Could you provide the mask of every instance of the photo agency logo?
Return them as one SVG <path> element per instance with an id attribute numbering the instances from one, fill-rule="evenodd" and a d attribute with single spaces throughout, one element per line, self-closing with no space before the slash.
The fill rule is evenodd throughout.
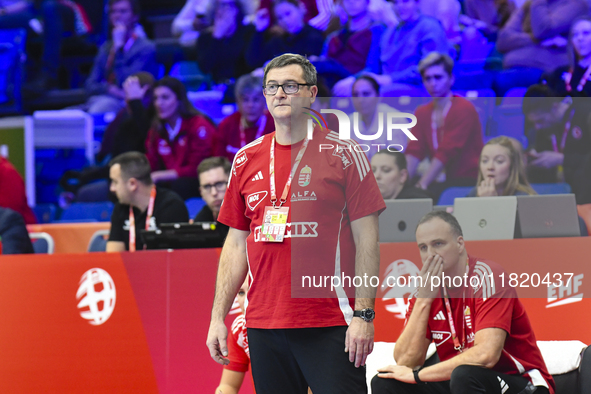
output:
<path id="1" fill-rule="evenodd" d="M 338 132 L 340 140 L 348 140 L 353 139 L 358 142 L 358 145 L 353 147 L 337 147 L 343 149 L 353 149 L 358 152 L 362 152 L 367 153 L 373 148 L 379 151 L 385 149 L 392 152 L 402 152 L 404 148 L 401 144 L 389 143 L 394 140 L 394 133 L 404 133 L 409 140 L 418 140 L 410 130 L 417 124 L 417 119 L 414 114 L 402 112 L 377 112 L 376 115 L 378 120 L 377 131 L 369 133 L 362 133 L 360 130 L 360 117 L 359 112 L 354 112 L 349 115 L 340 110 L 334 109 L 321 109 L 320 112 L 308 107 L 303 108 L 308 111 L 303 113 L 310 116 L 307 122 L 307 138 L 312 140 L 315 123 L 323 130 L 329 130 L 328 123 L 322 114 L 331 114 L 335 115 L 338 121 Z M 333 149 L 336 147 L 332 144 L 320 144 L 320 151 L 327 149 Z"/>

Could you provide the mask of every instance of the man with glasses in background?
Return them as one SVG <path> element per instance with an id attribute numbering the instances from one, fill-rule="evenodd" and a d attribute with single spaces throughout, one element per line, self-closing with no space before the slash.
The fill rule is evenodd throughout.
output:
<path id="1" fill-rule="evenodd" d="M 193 222 L 212 222 L 217 220 L 224 196 L 226 191 L 231 165 L 228 159 L 224 157 L 213 157 L 202 160 L 197 169 L 200 187 L 200 193 L 206 204 L 198 213 L 193 220 Z M 219 222 L 216 229 L 223 236 L 220 238 L 225 240 L 229 227 Z"/>
<path id="2" fill-rule="evenodd" d="M 305 276 L 376 276 L 379 270 L 378 215 L 385 206 L 366 156 L 359 150 L 355 140 L 338 140 L 338 133 L 317 127 L 309 140 L 307 133 L 308 109 L 315 100 L 318 91 L 316 69 L 304 56 L 285 54 L 274 58 L 265 69 L 263 92 L 275 125 L 275 132 L 264 136 L 245 146 L 237 152 L 218 220 L 230 227 L 220 258 L 213 309 L 207 343 L 212 358 L 220 364 L 228 364 L 227 329 L 223 321 L 246 275 L 251 283 L 246 311 L 246 322 L 254 383 L 257 394 L 306 394 L 309 386 L 314 394 L 331 393 L 367 393 L 364 364 L 373 347 L 375 287 L 349 284 L 312 289 L 303 283 Z M 333 149 L 319 149 L 330 143 Z"/>

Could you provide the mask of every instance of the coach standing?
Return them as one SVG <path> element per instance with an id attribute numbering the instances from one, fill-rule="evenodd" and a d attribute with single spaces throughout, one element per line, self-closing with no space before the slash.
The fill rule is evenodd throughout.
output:
<path id="1" fill-rule="evenodd" d="M 220 258 L 211 322 L 207 342 L 212 357 L 219 363 L 227 363 L 227 332 L 224 319 L 240 286 L 248 273 L 251 283 L 246 311 L 246 318 L 254 382 L 257 394 L 306 393 L 308 385 L 315 394 L 330 393 L 361 393 L 367 391 L 364 366 L 367 355 L 373 350 L 373 326 L 375 289 L 370 286 L 353 289 L 340 287 L 324 298 L 314 298 L 323 293 L 299 288 L 300 273 L 311 272 L 339 276 L 345 273 L 350 276 L 377 275 L 379 266 L 378 215 L 385 206 L 365 154 L 354 151 L 355 141 L 340 141 L 337 133 L 316 128 L 311 139 L 307 138 L 305 107 L 310 107 L 317 95 L 315 67 L 301 55 L 285 54 L 272 60 L 265 69 L 263 89 L 269 110 L 275 121 L 275 132 L 264 136 L 247 145 L 236 154 L 228 187 L 218 220 L 231 227 Z M 321 150 L 321 145 L 334 148 Z"/>

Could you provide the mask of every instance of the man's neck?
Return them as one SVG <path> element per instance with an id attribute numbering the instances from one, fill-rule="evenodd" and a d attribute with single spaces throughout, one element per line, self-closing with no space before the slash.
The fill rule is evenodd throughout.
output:
<path id="1" fill-rule="evenodd" d="M 297 143 L 305 139 L 306 137 L 307 130 L 305 126 L 297 127 L 292 127 L 291 119 L 286 122 L 275 122 L 276 133 L 275 136 L 277 143 L 281 145 L 292 145 Z"/>
<path id="2" fill-rule="evenodd" d="M 368 28 L 371 24 L 372 21 L 367 12 L 354 17 L 349 19 L 348 23 L 348 27 L 349 31 L 353 32 L 361 30 Z"/>
<path id="3" fill-rule="evenodd" d="M 461 253 L 458 261 L 450 272 L 446 272 L 444 273 L 446 276 L 451 278 L 451 283 L 452 289 L 457 287 L 453 286 L 454 278 L 458 277 L 462 277 L 462 284 L 459 288 L 463 287 L 465 282 L 463 278 L 466 273 L 466 267 L 468 260 L 468 256 L 465 250 Z M 459 282 L 457 279 L 455 283 Z M 446 284 L 447 286 L 447 279 Z"/>
<path id="4" fill-rule="evenodd" d="M 451 91 L 444 96 L 442 97 L 435 97 L 433 98 L 434 104 L 435 106 L 441 108 L 445 108 L 450 102 L 453 95 Z"/>
<path id="5" fill-rule="evenodd" d="M 249 128 L 254 127 L 257 123 L 259 118 L 255 119 L 257 120 L 251 121 L 247 120 L 247 118 L 243 116 L 241 116 L 240 121 L 243 127 L 245 128 Z"/>
<path id="6" fill-rule="evenodd" d="M 151 195 L 152 185 L 149 186 L 145 185 L 140 185 L 136 195 L 135 201 L 131 205 L 137 208 L 143 213 L 148 209 L 149 204 Z"/>

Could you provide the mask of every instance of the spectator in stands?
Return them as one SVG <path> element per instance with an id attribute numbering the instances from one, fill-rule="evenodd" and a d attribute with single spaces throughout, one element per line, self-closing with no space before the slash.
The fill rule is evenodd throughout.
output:
<path id="1" fill-rule="evenodd" d="M 530 185 L 527 179 L 519 142 L 513 139 L 503 136 L 491 139 L 482 150 L 480 158 L 480 168 L 476 187 L 470 191 L 468 197 L 510 196 L 517 195 L 532 195 L 537 194 Z"/>
<path id="2" fill-rule="evenodd" d="M 223 119 L 218 126 L 220 141 L 220 149 L 218 149 L 218 154 L 226 156 L 229 160 L 233 160 L 234 156 L 241 148 L 264 135 L 274 131 L 274 122 L 272 117 L 266 108 L 265 98 L 262 94 L 262 87 L 263 83 L 262 78 L 253 76 L 249 74 L 239 78 L 235 86 L 235 95 L 238 107 L 238 111 Z"/>
<path id="3" fill-rule="evenodd" d="M 231 167 L 231 164 L 227 158 L 223 157 L 211 157 L 202 161 L 198 167 L 198 172 L 200 187 L 200 193 L 206 204 L 194 218 L 193 222 L 212 222 L 217 221 L 219 212 L 226 190 Z M 222 247 L 227 234 L 229 230 L 228 226 L 221 223 L 217 223 L 216 231 L 220 234 L 221 243 L 217 245 L 213 245 L 210 247 Z"/>
<path id="4" fill-rule="evenodd" d="M 22 215 L 26 224 L 33 224 L 37 223 L 36 217 L 28 204 L 26 194 L 24 181 L 22 177 L 13 165 L 5 158 L 0 155 L 0 207 L 9 208 Z"/>
<path id="5" fill-rule="evenodd" d="M 366 144 L 370 145 L 370 150 L 365 152 L 369 160 L 380 149 L 385 149 L 389 146 L 393 149 L 401 151 L 406 147 L 408 140 L 405 134 L 395 131 L 389 141 L 386 126 L 386 114 L 400 111 L 380 101 L 380 87 L 374 78 L 368 75 L 362 75 L 356 79 L 352 89 L 353 105 L 359 117 L 357 124 L 359 133 L 368 139 L 360 138 L 354 130 L 353 138 L 361 144 Z M 380 131 L 381 124 L 381 136 L 375 138 L 374 135 Z M 353 119 L 352 113 L 349 119 Z"/>
<path id="6" fill-rule="evenodd" d="M 212 121 L 206 116 L 200 112 L 189 102 L 184 85 L 177 79 L 170 77 L 165 77 L 155 83 L 153 100 L 155 113 L 146 143 L 146 153 L 152 169 L 152 178 L 155 183 L 167 182 L 167 186 L 173 189 L 184 199 L 196 196 L 197 184 L 197 167 L 202 160 L 208 157 L 214 156 L 214 150 L 217 143 L 217 131 Z"/>
<path id="7" fill-rule="evenodd" d="M 141 71 L 127 78 L 123 84 L 126 105 L 106 128 L 101 145 L 101 149 L 97 155 L 97 162 L 104 162 L 125 152 L 134 151 L 145 153 L 146 149 L 146 141 L 154 111 L 152 101 L 154 78 L 150 73 Z M 67 201 L 89 202 L 105 201 L 109 200 L 109 165 L 101 165 L 78 171 L 71 170 L 66 172 L 59 183 L 65 191 L 62 197 Z"/>
<path id="8" fill-rule="evenodd" d="M 384 200 L 391 199 L 403 199 L 426 198 L 432 198 L 427 191 L 417 188 L 408 184 L 408 178 L 407 161 L 405 155 L 400 152 L 394 152 L 387 150 L 381 150 L 371 158 L 371 166 L 379 188 Z"/>
<path id="9" fill-rule="evenodd" d="M 482 128 L 477 111 L 471 103 L 463 98 L 452 94 L 451 89 L 454 82 L 453 71 L 453 60 L 446 54 L 432 53 L 420 62 L 419 67 L 425 87 L 434 100 L 416 109 L 417 124 L 411 131 L 418 140 L 411 140 L 405 152 L 408 160 L 409 175 L 411 179 L 415 176 L 420 161 L 427 157 L 430 159 L 430 164 L 415 186 L 430 191 L 436 201 L 443 190 L 448 187 L 473 185 L 478 175 L 479 154 L 483 147 Z M 445 182 L 435 182 L 444 170 L 445 174 Z"/>
<path id="10" fill-rule="evenodd" d="M 106 248 L 106 252 L 117 252 L 143 250 L 145 246 L 140 235 L 143 229 L 154 230 L 162 223 L 189 222 L 188 212 L 183 200 L 174 192 L 155 186 L 150 176 L 150 165 L 146 156 L 139 152 L 127 152 L 116 157 L 111 161 L 110 166 L 111 191 L 116 194 L 118 201 L 112 213 L 110 233 Z"/>
<path id="11" fill-rule="evenodd" d="M 460 15 L 460 22 L 467 27 L 472 27 L 479 30 L 482 34 L 489 38 L 489 41 L 496 41 L 497 31 L 505 25 L 514 11 L 516 6 L 513 0 L 464 0 L 465 14 Z"/>
<path id="12" fill-rule="evenodd" d="M 421 78 L 417 66 L 420 60 L 429 53 L 435 51 L 442 53 L 449 53 L 449 47 L 445 33 L 440 22 L 434 18 L 421 14 L 419 0 L 394 0 L 394 9 L 400 21 L 398 25 L 388 27 L 381 38 L 381 59 L 382 69 L 381 74 L 372 75 L 382 87 L 382 95 L 387 96 L 393 91 L 407 89 L 413 86 L 418 87 L 421 83 Z M 338 82 L 333 89 L 335 96 L 345 96 L 349 94 L 355 79 L 351 76 Z"/>
<path id="13" fill-rule="evenodd" d="M 559 67 L 544 79 L 549 86 L 560 95 L 564 96 L 568 95 L 573 97 L 580 96 L 588 97 L 591 96 L 591 83 L 588 83 L 591 76 L 591 17 L 587 16 L 583 16 L 574 21 L 570 31 L 570 44 L 568 50 L 570 66 Z"/>
<path id="14" fill-rule="evenodd" d="M 528 169 L 528 179 L 534 183 L 551 182 L 556 182 L 562 179 L 561 169 L 565 181 L 569 183 L 579 202 L 584 188 L 588 187 L 589 179 L 584 176 L 584 164 L 591 153 L 591 125 L 589 117 L 589 107 L 586 101 L 573 100 L 569 98 L 562 99 L 546 85 L 534 85 L 528 89 L 523 100 L 522 109 L 527 120 L 533 124 L 534 129 L 528 137 L 530 144 L 528 151 L 529 160 Z"/>
<path id="15" fill-rule="evenodd" d="M 301 3 L 305 6 L 306 12 L 304 18 L 304 22 L 317 29 L 322 31 L 326 30 L 330 23 L 334 5 L 334 0 L 301 0 Z M 275 18 L 273 18 L 272 9 L 272 4 L 274 0 L 261 0 L 260 3 L 259 10 L 266 10 L 267 14 L 271 16 L 271 24 L 275 24 L 276 22 Z"/>
<path id="16" fill-rule="evenodd" d="M 498 51 L 504 54 L 503 63 L 504 71 L 499 74 L 495 82 L 495 89 L 498 96 L 503 96 L 510 88 L 518 86 L 526 87 L 536 83 L 544 72 L 551 72 L 557 67 L 568 65 L 567 46 L 567 38 L 570 27 L 574 19 L 581 15 L 587 15 L 589 11 L 586 0 L 532 0 L 523 4 L 510 18 L 506 24 L 498 33 L 497 47 Z"/>
<path id="17" fill-rule="evenodd" d="M 0 0 L 0 25 L 2 29 L 28 29 L 30 20 L 35 17 L 32 1 L 26 0 Z"/>
<path id="18" fill-rule="evenodd" d="M 335 81 L 365 71 L 379 74 L 381 70 L 380 61 L 380 41 L 384 29 L 383 25 L 374 23 L 369 14 L 369 6 L 370 0 L 342 0 L 341 5 L 345 12 L 347 17 L 346 25 L 340 30 L 328 35 L 322 55 L 318 58 L 312 56 L 310 58 L 320 75 L 329 80 L 328 85 L 333 86 Z"/>
<path id="19" fill-rule="evenodd" d="M 267 30 L 270 25 L 270 15 L 266 9 L 260 9 L 256 14 L 253 22 L 256 28 L 256 32 L 253 36 L 247 51 L 247 60 L 250 66 L 254 68 L 262 67 L 264 63 L 281 54 L 290 53 L 299 54 L 305 56 L 320 55 L 323 47 L 324 37 L 321 31 L 304 22 L 304 17 L 306 13 L 306 9 L 301 0 L 273 0 L 273 11 L 280 29 Z"/>
<path id="20" fill-rule="evenodd" d="M 102 45 L 96 58 L 90 75 L 86 82 L 86 89 L 91 96 L 85 106 L 89 113 L 117 112 L 124 106 L 125 93 L 121 87 L 127 77 L 140 71 L 146 71 L 156 75 L 157 70 L 155 45 L 148 39 L 138 36 L 134 31 L 140 16 L 139 0 L 109 0 L 109 19 L 112 27 L 111 34 L 111 39 Z"/>
<path id="21" fill-rule="evenodd" d="M 184 6 L 174 19 L 171 28 L 172 35 L 179 37 L 179 43 L 183 46 L 190 47 L 195 46 L 200 31 L 210 26 L 210 22 L 207 17 L 208 5 L 212 2 L 209 0 L 187 0 Z"/>
<path id="22" fill-rule="evenodd" d="M 223 366 L 222 374 L 219 386 L 215 389 L 215 394 L 238 394 L 246 373 L 250 364 L 250 357 L 245 317 L 245 305 L 246 295 L 248 291 L 248 274 L 245 280 L 238 292 L 236 299 L 240 307 L 241 313 L 234 319 L 229 333 L 228 344 L 229 355 L 228 353 L 229 364 Z"/>
<path id="23" fill-rule="evenodd" d="M 421 11 L 423 15 L 430 16 L 440 21 L 445 32 L 449 43 L 450 44 L 458 47 L 461 42 L 461 32 L 459 19 L 461 10 L 461 3 L 457 0 L 421 0 Z"/>
<path id="24" fill-rule="evenodd" d="M 0 249 L 2 255 L 17 254 L 34 253 L 33 247 L 24 221 L 22 215 L 9 208 L 0 207 Z"/>
<path id="25" fill-rule="evenodd" d="M 213 15 L 213 26 L 200 33 L 197 43 L 197 61 L 201 71 L 212 76 L 215 83 L 225 83 L 251 71 L 246 61 L 245 54 L 252 35 L 254 31 L 254 27 L 243 25 L 247 0 L 215 0 L 215 7 Z"/>

